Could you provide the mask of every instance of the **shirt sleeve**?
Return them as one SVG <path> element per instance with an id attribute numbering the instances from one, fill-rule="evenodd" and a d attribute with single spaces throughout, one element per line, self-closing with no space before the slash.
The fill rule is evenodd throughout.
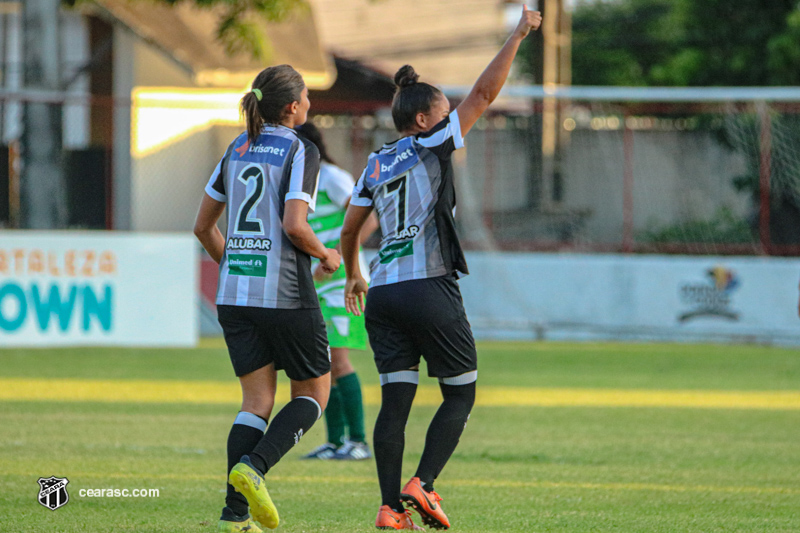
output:
<path id="1" fill-rule="evenodd" d="M 325 181 L 325 190 L 332 201 L 339 207 L 344 207 L 350 199 L 353 191 L 354 183 L 352 175 L 345 171 L 332 165 L 326 165 L 325 169 L 331 173 Z"/>
<path id="2" fill-rule="evenodd" d="M 350 204 L 353 205 L 363 207 L 373 207 L 373 202 L 372 194 L 366 184 L 367 169 L 366 168 L 353 189 Z"/>
<path id="3" fill-rule="evenodd" d="M 298 147 L 293 158 L 288 191 L 285 197 L 285 201 L 296 199 L 304 201 L 309 204 L 309 212 L 313 213 L 315 209 L 320 165 L 319 151 L 313 143 L 300 139 Z"/>
<path id="4" fill-rule="evenodd" d="M 227 201 L 227 197 L 225 189 L 224 176 L 222 170 L 225 157 L 224 155 L 212 173 L 210 178 L 205 188 L 205 192 L 213 199 L 219 202 L 226 203 Z"/>
<path id="5" fill-rule="evenodd" d="M 417 136 L 417 142 L 435 153 L 440 157 L 448 157 L 454 151 L 464 147 L 464 142 L 461 132 L 460 121 L 456 110 L 454 110 L 444 119 L 430 130 Z"/>

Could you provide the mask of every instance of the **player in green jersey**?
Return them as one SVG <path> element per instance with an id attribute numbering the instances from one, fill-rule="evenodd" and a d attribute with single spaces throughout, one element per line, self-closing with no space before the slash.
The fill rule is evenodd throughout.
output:
<path id="1" fill-rule="evenodd" d="M 349 359 L 349 349 L 367 350 L 367 336 L 363 316 L 354 316 L 347 313 L 344 304 L 344 288 L 346 280 L 344 269 L 340 269 L 331 275 L 324 273 L 316 261 L 312 266 L 316 286 L 331 348 L 331 363 L 332 379 L 331 392 L 325 415 L 328 441 L 304 457 L 310 459 L 360 460 L 371 458 L 371 453 L 366 442 L 361 383 Z M 320 152 L 321 161 L 316 209 L 308 218 L 309 223 L 317 236 L 328 248 L 339 249 L 339 240 L 345 214 L 354 186 L 352 175 L 335 165 L 328 153 L 320 132 L 312 123 L 308 122 L 296 129 L 301 135 L 316 145 Z M 367 223 L 361 235 L 367 237 L 377 228 L 377 220 L 373 216 Z"/>

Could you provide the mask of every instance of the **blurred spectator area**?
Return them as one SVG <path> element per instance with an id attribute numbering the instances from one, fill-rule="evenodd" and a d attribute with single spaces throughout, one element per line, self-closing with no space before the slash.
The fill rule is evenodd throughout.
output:
<path id="1" fill-rule="evenodd" d="M 63 9 L 60 18 L 63 91 L 44 94 L 23 91 L 21 2 L 3 2 L 0 12 L 0 146 L 0 165 L 8 171 L 0 171 L 0 224 L 13 227 L 18 213 L 19 141 L 24 103 L 44 100 L 62 108 L 65 171 L 73 227 L 150 231 L 185 231 L 190 229 L 204 182 L 232 138 L 242 129 L 236 104 L 256 74 L 265 66 L 245 53 L 231 57 L 215 39 L 217 18 L 213 10 L 199 10 L 187 1 L 171 8 L 149 2 L 99 0 L 77 4 L 76 9 Z M 268 64 L 290 63 L 301 71 L 310 89 L 314 113 L 353 117 L 370 117 L 390 103 L 393 91 L 391 76 L 403 64 L 410 61 L 427 80 L 447 86 L 473 82 L 494 54 L 505 33 L 504 6 L 497 2 L 433 0 L 414 6 L 415 16 L 427 20 L 429 24 L 386 24 L 409 6 L 402 0 L 371 2 L 367 0 L 311 0 L 309 10 L 300 10 L 284 22 L 266 24 L 273 55 Z M 372 139 L 356 128 L 344 140 L 333 135 L 330 141 L 351 171 L 371 148 Z"/>

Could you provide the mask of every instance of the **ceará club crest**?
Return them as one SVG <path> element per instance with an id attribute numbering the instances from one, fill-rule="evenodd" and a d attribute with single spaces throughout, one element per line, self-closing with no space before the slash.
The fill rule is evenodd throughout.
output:
<path id="1" fill-rule="evenodd" d="M 67 492 L 66 487 L 69 482 L 67 478 L 60 478 L 52 476 L 48 478 L 39 478 L 38 482 L 40 486 L 40 490 L 38 496 L 39 503 L 48 508 L 54 511 L 63 506 L 69 501 L 69 496 Z"/>

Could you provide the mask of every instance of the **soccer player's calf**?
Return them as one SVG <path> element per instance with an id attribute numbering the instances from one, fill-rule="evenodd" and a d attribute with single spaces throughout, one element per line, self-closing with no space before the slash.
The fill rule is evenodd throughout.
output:
<path id="1" fill-rule="evenodd" d="M 415 477 L 419 478 L 422 487 L 429 491 L 433 491 L 433 484 L 451 456 L 455 449 L 465 428 L 475 401 L 476 389 L 476 382 L 462 385 L 449 385 L 441 382 L 440 386 L 444 400 L 431 422 L 427 433 L 425 447 Z"/>

